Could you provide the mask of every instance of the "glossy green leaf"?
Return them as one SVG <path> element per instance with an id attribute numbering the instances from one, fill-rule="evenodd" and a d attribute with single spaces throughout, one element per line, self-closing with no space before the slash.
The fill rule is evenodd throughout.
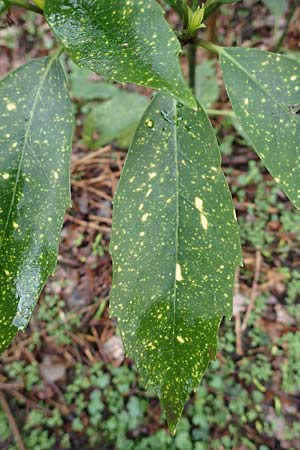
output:
<path id="1" fill-rule="evenodd" d="M 182 102 L 194 107 L 195 101 L 183 78 L 178 59 L 180 45 L 175 35 L 163 17 L 163 10 L 155 0 L 92 0 L 47 0 L 45 14 L 48 23 L 71 57 L 78 65 L 85 66 L 106 77 L 121 82 L 130 82 L 150 87 L 162 91 L 167 91 L 179 98 Z"/>
<path id="2" fill-rule="evenodd" d="M 115 96 L 108 100 L 92 108 L 92 110 L 85 120 L 83 136 L 86 143 L 90 148 L 97 148 L 102 146 L 115 140 L 121 148 L 128 148 L 142 115 L 148 103 L 147 98 L 135 93 L 129 93 L 125 91 L 118 90 Z"/>
<path id="3" fill-rule="evenodd" d="M 111 250 L 113 258 L 114 278 L 111 303 L 111 314 L 117 316 L 127 353 L 135 359 L 144 380 L 155 389 L 161 400 L 173 433 L 189 393 L 197 386 L 207 367 L 209 360 L 214 359 L 216 354 L 218 328 L 223 315 L 232 316 L 232 289 L 235 269 L 241 258 L 236 221 L 230 193 L 220 166 L 220 156 L 213 130 L 207 116 L 201 108 L 197 112 L 181 106 L 172 98 L 164 94 L 159 94 L 147 109 L 132 143 L 114 202 L 113 227 Z"/>
<path id="4" fill-rule="evenodd" d="M 283 56 L 255 49 L 235 48 L 222 48 L 220 54 L 220 59 L 226 88 L 235 113 L 240 122 L 243 129 L 252 142 L 255 149 L 267 168 L 296 207 L 300 207 L 300 153 L 299 149 L 300 135 L 300 117 L 297 113 L 297 107 L 300 103 L 300 67 L 299 63 Z"/>
<path id="5" fill-rule="evenodd" d="M 53 272 L 56 262 L 60 232 L 66 206 L 70 204 L 69 170 L 73 124 L 71 107 L 66 86 L 64 73 L 56 57 L 47 57 L 35 60 L 11 73 L 0 82 L 0 287 L 0 351 L 4 350 L 17 332 L 25 328 L 40 293 L 48 276 Z"/>
<path id="6" fill-rule="evenodd" d="M 214 60 L 207 60 L 196 66 L 195 94 L 201 105 L 205 108 L 209 108 L 212 104 L 216 102 L 219 96 L 220 89 L 219 89 L 217 76 L 215 64 L 216 64 Z"/>

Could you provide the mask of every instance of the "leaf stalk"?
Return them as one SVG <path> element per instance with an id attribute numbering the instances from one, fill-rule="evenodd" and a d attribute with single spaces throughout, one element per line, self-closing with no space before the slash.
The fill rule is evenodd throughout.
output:
<path id="1" fill-rule="evenodd" d="M 222 48 L 217 45 L 210 42 L 208 42 L 202 39 L 199 39 L 194 43 L 198 46 L 202 47 L 211 52 L 217 54 L 219 54 L 221 50 L 221 49 Z"/>
<path id="2" fill-rule="evenodd" d="M 227 110 L 221 110 L 211 109 L 207 109 L 206 111 L 207 115 L 212 116 L 221 116 L 234 118 L 236 117 L 233 111 Z"/>

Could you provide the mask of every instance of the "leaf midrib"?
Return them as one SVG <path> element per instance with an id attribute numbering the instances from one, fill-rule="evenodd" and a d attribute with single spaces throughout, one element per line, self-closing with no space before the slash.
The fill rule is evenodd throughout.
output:
<path id="1" fill-rule="evenodd" d="M 16 196 L 17 188 L 19 183 L 21 171 L 24 159 L 25 151 L 28 144 L 29 134 L 32 124 L 35 113 L 40 95 L 42 89 L 49 73 L 54 62 L 57 58 L 57 53 L 55 55 L 49 58 L 49 62 L 46 67 L 43 77 L 42 77 L 37 89 L 35 98 L 32 109 L 30 114 L 30 118 L 25 129 L 24 140 L 18 168 L 17 176 L 14 184 L 14 188 L 12 194 L 12 198 L 7 216 L 6 222 L 4 228 L 3 238 L 0 244 L 0 251 L 2 250 L 5 240 L 7 233 L 8 226 L 11 216 Z"/>
<path id="2" fill-rule="evenodd" d="M 176 272 L 177 266 L 179 259 L 179 180 L 178 157 L 178 140 L 176 120 L 174 120 L 174 126 L 173 124 L 174 134 L 174 159 L 175 163 L 176 183 L 176 193 L 175 191 L 176 199 L 176 214 L 175 237 L 175 243 L 176 247 L 175 252 L 174 282 L 173 289 L 173 342 L 172 361 L 174 365 L 175 361 L 175 349 L 176 319 L 177 294 L 177 285 Z M 177 114 L 177 101 L 173 99 L 174 118 Z"/>

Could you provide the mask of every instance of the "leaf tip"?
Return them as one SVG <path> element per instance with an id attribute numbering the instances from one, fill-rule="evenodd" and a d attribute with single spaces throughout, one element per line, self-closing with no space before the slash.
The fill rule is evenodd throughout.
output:
<path id="1" fill-rule="evenodd" d="M 174 437 L 176 435 L 177 431 L 177 427 L 182 413 L 181 410 L 178 414 L 178 412 L 167 409 L 165 412 L 168 426 L 170 434 Z"/>
<path id="2" fill-rule="evenodd" d="M 162 392 L 162 396 L 159 395 L 160 399 L 166 418 L 170 434 L 175 437 L 178 425 L 183 412 L 184 407 L 188 398 L 190 390 L 185 385 L 177 386 L 175 379 L 170 387 L 166 391 L 166 389 Z"/>
<path id="3" fill-rule="evenodd" d="M 178 422 L 175 423 L 169 422 L 168 423 L 170 434 L 173 436 L 171 437 L 175 437 L 176 435 L 177 428 L 177 424 Z"/>

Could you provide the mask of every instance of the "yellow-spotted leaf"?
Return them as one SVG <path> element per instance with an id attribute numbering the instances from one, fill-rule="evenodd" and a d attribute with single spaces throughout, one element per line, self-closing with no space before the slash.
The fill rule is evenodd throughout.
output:
<path id="1" fill-rule="evenodd" d="M 60 231 L 66 206 L 70 204 L 69 170 L 73 124 L 71 107 L 66 86 L 64 73 L 56 56 L 35 60 L 11 73 L 0 82 L 0 288 L 0 351 L 4 350 L 18 331 L 25 328 L 45 281 L 55 268 Z"/>
<path id="2" fill-rule="evenodd" d="M 114 202 L 113 229 L 111 248 L 113 259 L 114 278 L 111 303 L 111 314 L 117 316 L 127 353 L 135 359 L 143 378 L 149 386 L 153 386 L 160 398 L 173 433 L 189 393 L 197 386 L 205 371 L 209 361 L 215 358 L 219 325 L 223 316 L 232 316 L 232 289 L 235 270 L 241 259 L 236 220 L 229 190 L 220 166 L 220 156 L 214 133 L 208 118 L 201 108 L 196 112 L 180 105 L 168 95 L 159 94 L 153 101 L 144 115 L 132 143 Z"/>
<path id="3" fill-rule="evenodd" d="M 195 107 L 195 100 L 183 77 L 178 59 L 181 48 L 176 36 L 163 17 L 163 11 L 160 5 L 154 0 L 47 0 L 45 8 L 45 16 L 51 28 L 70 56 L 78 65 L 87 67 L 105 77 L 121 82 L 130 82 L 169 92 L 191 107 Z"/>
<path id="4" fill-rule="evenodd" d="M 255 149 L 267 168 L 296 207 L 300 208 L 300 114 L 300 63 L 280 55 L 255 49 L 235 48 L 221 48 L 220 53 L 220 60 L 227 92 L 235 113 L 243 129 L 253 144 Z"/>

